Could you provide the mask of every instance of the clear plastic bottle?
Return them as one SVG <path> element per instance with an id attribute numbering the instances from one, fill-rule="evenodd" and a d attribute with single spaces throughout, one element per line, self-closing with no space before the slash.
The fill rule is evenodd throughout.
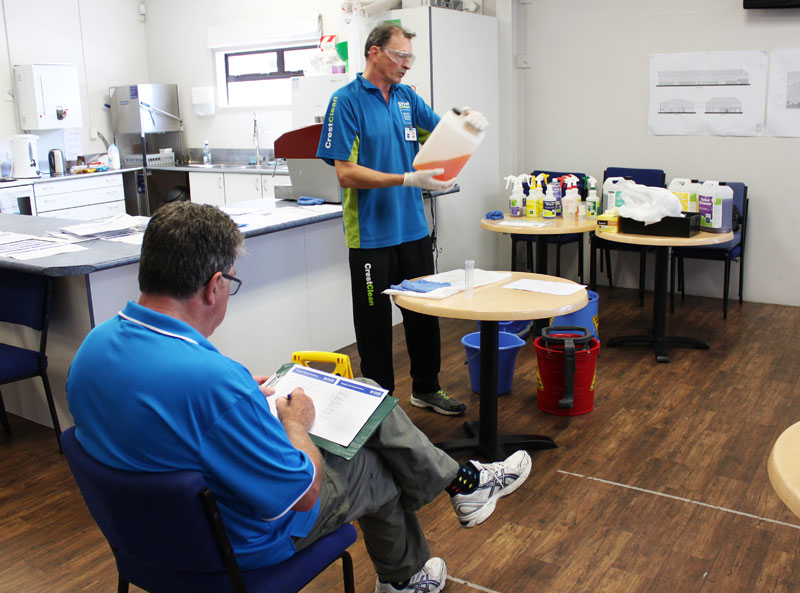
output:
<path id="1" fill-rule="evenodd" d="M 208 140 L 204 140 L 203 157 L 203 164 L 211 164 L 212 160 L 211 153 Z"/>
<path id="2" fill-rule="evenodd" d="M 107 152 L 108 160 L 108 165 L 111 170 L 116 170 L 121 168 L 121 162 L 119 150 L 117 146 L 113 143 L 109 145 Z"/>

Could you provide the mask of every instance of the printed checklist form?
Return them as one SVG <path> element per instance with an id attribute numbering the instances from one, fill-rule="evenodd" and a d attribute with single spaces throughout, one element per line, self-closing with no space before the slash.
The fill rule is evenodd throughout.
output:
<path id="1" fill-rule="evenodd" d="M 368 437 L 394 405 L 394 402 L 385 413 L 379 413 L 379 407 L 382 411 L 387 407 L 382 405 L 387 398 L 388 391 L 379 387 L 363 383 L 312 368 L 294 364 L 287 369 L 283 368 L 266 383 L 275 389 L 275 393 L 267 398 L 271 410 L 277 417 L 276 398 L 285 397 L 298 387 L 302 388 L 315 404 L 315 420 L 309 431 L 318 446 L 328 449 L 319 439 L 333 443 L 342 448 L 349 448 L 359 435 L 364 436 L 364 428 L 368 429 Z"/>

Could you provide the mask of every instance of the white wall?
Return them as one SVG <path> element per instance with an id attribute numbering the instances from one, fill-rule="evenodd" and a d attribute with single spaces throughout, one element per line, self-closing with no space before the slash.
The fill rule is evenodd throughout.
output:
<path id="1" fill-rule="evenodd" d="M 600 179 L 606 166 L 652 167 L 665 169 L 668 178 L 685 177 L 745 182 L 749 187 L 750 207 L 744 298 L 752 301 L 800 305 L 800 250 L 797 246 L 797 224 L 800 219 L 800 188 L 796 174 L 800 144 L 800 138 L 684 136 L 653 136 L 647 134 L 648 62 L 651 53 L 800 48 L 800 9 L 744 11 L 741 0 L 677 0 L 667 3 L 618 0 L 599 2 L 591 0 L 540 0 L 520 7 L 525 25 L 525 42 L 533 64 L 525 73 L 524 97 L 525 113 L 520 125 L 525 132 L 524 160 L 529 169 L 581 170 Z M 687 292 L 717 297 L 722 295 L 722 263 L 713 262 L 687 262 Z M 622 254 L 623 266 L 615 265 L 615 283 L 620 279 L 628 286 L 635 286 L 638 256 Z M 732 265 L 733 275 L 738 274 L 737 264 Z M 738 287 L 734 277 L 731 292 Z"/>
<path id="2" fill-rule="evenodd" d="M 148 80 L 145 50 L 145 24 L 138 21 L 137 2 L 129 0 L 111 2 L 98 0 L 41 0 L 35 3 L 23 0 L 3 0 L 3 23 L 0 42 L 0 135 L 3 139 L 12 134 L 20 132 L 14 103 L 8 99 L 8 90 L 13 88 L 13 65 L 37 63 L 73 63 L 78 70 L 82 102 L 82 153 L 89 154 L 105 152 L 105 146 L 92 132 L 92 127 L 111 139 L 110 112 L 105 107 L 108 86 Z M 55 132 L 40 132 L 40 153 L 46 154 L 49 148 L 59 147 L 60 137 Z M 7 147 L 1 145 L 0 157 L 5 159 Z"/>
<path id="3" fill-rule="evenodd" d="M 323 14 L 323 34 L 339 34 L 339 16 L 341 3 L 333 0 L 232 0 L 225 2 L 214 0 L 147 0 L 147 57 L 152 83 L 177 83 L 181 110 L 185 128 L 184 141 L 187 147 L 200 147 L 207 138 L 212 148 L 248 148 L 252 146 L 253 119 L 252 108 L 218 109 L 214 116 L 200 117 L 191 114 L 191 87 L 215 86 L 215 69 L 212 51 L 207 48 L 208 29 L 210 25 L 233 24 L 279 16 L 284 17 Z M 274 139 L 290 129 L 290 109 L 258 108 L 259 121 L 267 126 L 266 135 L 270 149 Z"/>

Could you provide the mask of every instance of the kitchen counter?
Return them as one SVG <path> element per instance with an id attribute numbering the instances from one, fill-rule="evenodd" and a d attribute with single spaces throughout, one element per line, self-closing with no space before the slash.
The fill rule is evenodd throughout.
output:
<path id="1" fill-rule="evenodd" d="M 255 373 L 269 374 L 288 361 L 295 350 L 334 351 L 355 341 L 352 325 L 348 257 L 342 230 L 341 210 L 320 215 L 308 208 L 309 215 L 303 219 L 250 230 L 245 229 L 245 252 L 237 261 L 237 276 L 243 280 L 242 289 L 229 301 L 227 318 L 210 339 L 221 352 L 241 362 Z M 72 424 L 64 388 L 70 363 L 87 333 L 96 325 L 112 317 L 129 301 L 139 298 L 138 275 L 140 250 L 138 246 L 97 239 L 85 243 L 88 250 L 23 261 L 0 257 L 0 267 L 54 277 L 54 299 L 47 344 L 48 372 L 62 429 Z M 8 411 L 44 425 L 50 425 L 49 413 L 40 381 L 27 380 L 3 386 L 3 394 Z M 0 230 L 38 235 L 76 222 L 62 219 L 0 214 Z M 28 329 L 4 326 L 0 330 L 0 341 L 26 347 L 38 344 L 38 333 Z M 279 203 L 279 208 L 301 208 L 293 202 Z"/>
<path id="2" fill-rule="evenodd" d="M 223 163 L 210 165 L 198 164 L 148 167 L 148 171 L 169 171 L 194 173 L 199 172 L 220 173 L 253 174 L 283 176 L 289 176 L 289 171 L 285 164 L 277 167 L 266 165 L 251 165 L 243 163 Z"/>
<path id="3" fill-rule="evenodd" d="M 130 173 L 143 170 L 141 167 L 124 167 L 124 168 L 99 172 L 77 174 L 67 173 L 63 175 L 54 175 L 52 176 L 48 173 L 43 173 L 40 177 L 23 179 L 12 179 L 8 181 L 0 181 L 0 189 L 10 188 L 47 182 L 62 181 L 83 178 L 87 178 L 126 173 Z"/>

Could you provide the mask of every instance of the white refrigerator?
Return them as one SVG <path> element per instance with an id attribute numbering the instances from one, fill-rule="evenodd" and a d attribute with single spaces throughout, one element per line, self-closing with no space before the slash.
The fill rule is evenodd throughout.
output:
<path id="1" fill-rule="evenodd" d="M 413 87 L 440 117 L 449 109 L 468 106 L 482 112 L 490 122 L 485 138 L 457 178 L 461 192 L 435 198 L 435 216 L 439 271 L 462 268 L 466 259 L 473 259 L 477 268 L 496 270 L 500 260 L 499 243 L 493 234 L 480 229 L 480 219 L 498 204 L 499 156 L 498 26 L 496 17 L 466 13 L 449 9 L 425 6 L 390 11 L 390 19 L 397 19 L 404 28 L 417 34 L 412 41 L 416 61 L 402 82 Z M 426 204 L 430 223 L 430 207 Z"/>

